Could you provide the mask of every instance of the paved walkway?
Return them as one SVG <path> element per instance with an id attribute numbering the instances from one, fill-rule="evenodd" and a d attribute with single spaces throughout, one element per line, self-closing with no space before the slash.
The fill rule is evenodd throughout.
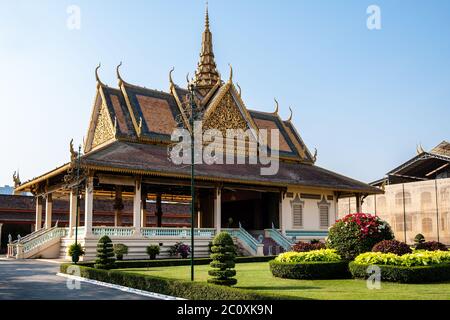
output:
<path id="1" fill-rule="evenodd" d="M 124 292 L 116 289 L 104 287 L 82 282 L 79 290 L 75 289 L 71 290 L 67 288 L 67 279 L 56 275 L 59 270 L 59 264 L 35 260 L 12 260 L 0 259 L 0 300 L 151 300 L 151 298 L 131 293 Z"/>

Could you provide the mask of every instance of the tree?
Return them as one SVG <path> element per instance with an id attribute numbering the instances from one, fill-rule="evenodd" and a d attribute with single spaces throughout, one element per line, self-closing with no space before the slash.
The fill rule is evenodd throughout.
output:
<path id="1" fill-rule="evenodd" d="M 236 248 L 232 238 L 227 232 L 220 232 L 213 240 L 211 250 L 212 254 L 210 256 L 213 261 L 210 263 L 210 267 L 214 269 L 209 270 L 208 273 L 212 278 L 208 279 L 208 283 L 212 283 L 213 284 L 231 286 L 237 284 L 237 279 L 233 278 L 236 274 L 235 266 Z"/>
<path id="2" fill-rule="evenodd" d="M 109 237 L 105 235 L 101 238 L 100 239 L 97 244 L 97 259 L 96 259 L 94 267 L 100 269 L 110 269 L 115 267 L 115 263 L 113 243 Z"/>

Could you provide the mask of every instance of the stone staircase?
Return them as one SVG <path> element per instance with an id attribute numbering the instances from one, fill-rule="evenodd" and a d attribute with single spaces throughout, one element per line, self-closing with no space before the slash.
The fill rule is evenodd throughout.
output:
<path id="1" fill-rule="evenodd" d="M 264 256 L 277 255 L 285 251 L 284 248 L 273 239 L 271 237 L 267 237 L 265 230 L 253 230 L 248 232 L 260 243 L 264 246 L 263 250 Z"/>

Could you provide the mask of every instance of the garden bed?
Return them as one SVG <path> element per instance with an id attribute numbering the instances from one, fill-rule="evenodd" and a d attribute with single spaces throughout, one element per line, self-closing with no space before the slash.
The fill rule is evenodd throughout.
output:
<path id="1" fill-rule="evenodd" d="M 382 281 L 398 282 L 403 283 L 421 283 L 444 282 L 450 281 L 450 263 L 444 263 L 442 264 L 424 266 L 409 266 L 381 265 L 374 265 L 380 268 L 381 276 Z M 353 277 L 359 279 L 366 279 L 371 275 L 367 271 L 370 266 L 374 264 L 359 264 L 352 261 L 348 266 Z"/>
<path id="2" fill-rule="evenodd" d="M 182 280 L 165 278 L 140 274 L 131 273 L 115 270 L 103 270 L 85 266 L 78 265 L 80 272 L 77 276 L 132 288 L 182 298 L 193 300 L 269 300 L 280 299 L 280 297 L 256 293 L 253 291 L 227 287 L 204 283 L 186 281 Z M 66 271 L 71 264 L 61 264 L 60 269 L 61 273 L 71 274 Z"/>
<path id="3" fill-rule="evenodd" d="M 287 262 L 280 262 L 273 260 L 269 262 L 271 272 L 275 277 L 291 279 L 313 280 L 318 279 L 345 279 L 351 276 L 348 269 L 348 262 L 344 261 L 332 262 L 303 262 L 299 263 Z"/>
<path id="4" fill-rule="evenodd" d="M 116 265 L 115 269 L 136 268 L 168 267 L 169 266 L 183 266 L 190 265 L 191 261 L 190 259 L 179 259 L 169 259 L 147 260 L 116 260 L 115 263 Z M 272 260 L 275 256 L 250 256 L 246 257 L 236 257 L 236 263 L 266 262 Z M 208 265 L 212 260 L 209 258 L 194 258 L 194 265 Z M 79 265 L 87 267 L 93 267 L 95 262 L 89 261 L 87 262 L 80 262 Z"/>

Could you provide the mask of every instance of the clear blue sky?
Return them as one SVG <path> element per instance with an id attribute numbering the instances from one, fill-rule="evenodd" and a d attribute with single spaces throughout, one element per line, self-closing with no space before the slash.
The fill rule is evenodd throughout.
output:
<path id="1" fill-rule="evenodd" d="M 228 75 L 228 62 L 234 66 L 234 78 L 242 87 L 244 100 L 249 108 L 270 111 L 274 110 L 273 97 L 280 101 L 282 118 L 287 118 L 289 104 L 294 108 L 294 122 L 310 149 L 318 148 L 318 165 L 367 182 L 379 178 L 390 169 L 415 154 L 416 144 L 420 142 L 427 150 L 450 136 L 450 1 L 424 1 L 332 0 L 284 1 L 266 0 L 226 1 L 210 0 L 210 16 L 217 64 L 224 78 Z M 116 87 L 115 66 L 123 60 L 122 75 L 129 82 L 156 89 L 168 90 L 168 71 L 175 65 L 174 80 L 183 85 L 187 71 L 193 73 L 198 59 L 204 15 L 204 1 L 143 1 L 43 1 L 1 0 L 0 5 L 0 151 L 0 185 L 12 183 L 11 174 L 19 167 L 22 180 L 27 180 L 68 161 L 70 138 L 78 145 L 86 134 L 95 91 L 94 67 L 102 61 L 101 77 L 104 82 Z M 382 30 L 369 31 L 366 26 L 366 9 L 371 3 L 381 7 Z M 81 8 L 81 30 L 70 30 L 66 27 L 67 7 L 74 4 Z"/>

